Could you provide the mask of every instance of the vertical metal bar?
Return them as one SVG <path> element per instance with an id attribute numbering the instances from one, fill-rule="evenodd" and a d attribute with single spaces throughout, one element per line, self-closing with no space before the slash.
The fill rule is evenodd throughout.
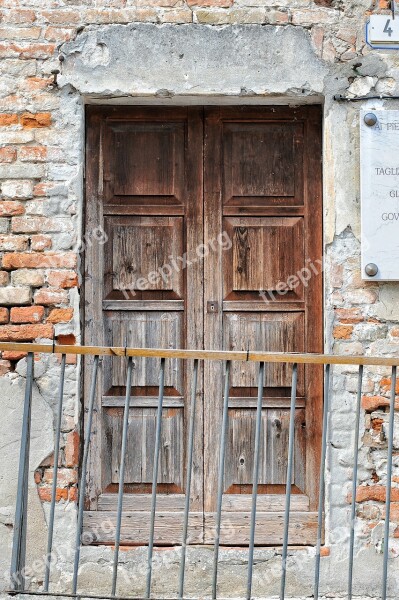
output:
<path id="1" fill-rule="evenodd" d="M 295 419 L 297 384 L 297 363 L 293 364 L 291 392 L 290 414 L 289 429 L 288 454 L 288 459 L 286 485 L 285 511 L 284 516 L 284 530 L 283 539 L 282 562 L 282 570 L 280 594 L 280 600 L 284 600 L 285 596 L 285 592 L 287 565 L 288 543 L 289 530 L 290 510 L 292 477 L 294 456 L 295 432 Z"/>
<path id="2" fill-rule="evenodd" d="M 383 568 L 382 591 L 382 600 L 386 600 L 387 596 L 388 563 L 389 543 L 389 532 L 390 518 L 391 498 L 392 476 L 393 442 L 394 430 L 395 402 L 397 367 L 393 365 L 392 370 L 390 406 L 388 437 L 387 476 L 386 497 L 385 520 L 384 534 L 383 551 Z"/>
<path id="3" fill-rule="evenodd" d="M 34 353 L 28 353 L 27 358 L 27 369 L 24 402 L 24 407 L 22 421 L 22 429 L 19 462 L 16 505 L 12 554 L 11 565 L 11 589 L 17 591 L 25 591 L 25 579 L 24 574 L 26 550 L 27 510 L 28 501 L 29 471 L 30 436 L 31 420 L 31 412 L 34 363 Z"/>
<path id="4" fill-rule="evenodd" d="M 188 523 L 190 502 L 191 484 L 193 461 L 194 438 L 195 418 L 196 400 L 198 373 L 198 358 L 194 362 L 192 383 L 191 390 L 190 415 L 187 466 L 186 473 L 187 471 L 186 491 L 183 526 L 182 547 L 182 552 L 179 576 L 179 587 L 178 598 L 182 599 L 184 591 L 184 584 L 187 542 Z"/>
<path id="5" fill-rule="evenodd" d="M 360 425 L 361 393 L 362 393 L 363 365 L 359 365 L 357 393 L 355 430 L 354 451 L 354 462 L 353 471 L 352 492 L 350 530 L 349 561 L 348 584 L 348 600 L 352 600 L 353 574 L 354 544 L 355 521 L 356 515 L 356 497 L 358 473 L 358 464 Z"/>
<path id="6" fill-rule="evenodd" d="M 252 498 L 252 503 L 250 529 L 249 553 L 248 560 L 247 593 L 246 598 L 250 600 L 252 590 L 253 568 L 254 545 L 255 539 L 256 512 L 259 471 L 260 453 L 261 430 L 262 420 L 262 409 L 263 391 L 264 379 L 265 363 L 261 362 L 259 366 L 257 405 L 255 431 L 254 461 L 253 465 Z"/>
<path id="7" fill-rule="evenodd" d="M 45 569 L 44 592 L 48 593 L 50 574 L 54 523 L 56 497 L 57 479 L 58 472 L 59 452 L 61 430 L 62 412 L 64 385 L 66 361 L 66 355 L 63 353 L 61 360 L 60 378 L 56 424 L 55 441 L 54 457 L 53 476 L 49 524 Z"/>
<path id="8" fill-rule="evenodd" d="M 128 430 L 130 405 L 131 387 L 133 363 L 133 357 L 129 357 L 127 366 L 126 389 L 124 411 L 122 436 L 121 453 L 119 473 L 118 502 L 117 500 L 117 516 L 115 538 L 115 544 L 112 581 L 112 596 L 116 595 L 117 576 L 119 557 L 120 541 L 121 525 L 123 502 L 125 468 Z"/>
<path id="9" fill-rule="evenodd" d="M 153 467 L 153 478 L 152 485 L 151 506 L 150 527 L 148 551 L 147 576 L 146 581 L 146 594 L 145 598 L 150 598 L 151 591 L 152 569 L 152 565 L 154 538 L 156 503 L 156 499 L 158 472 L 159 457 L 161 440 L 162 418 L 163 399 L 164 393 L 165 367 L 165 358 L 161 358 L 159 389 L 158 405 L 156 421 L 156 432 Z"/>
<path id="10" fill-rule="evenodd" d="M 218 488 L 215 534 L 213 570 L 212 587 L 212 599 L 215 600 L 217 595 L 217 587 L 218 565 L 220 540 L 221 518 L 222 502 L 224 482 L 224 471 L 226 444 L 228 429 L 228 412 L 229 390 L 229 386 L 231 362 L 227 360 L 225 367 L 225 381 L 223 407 L 222 424 L 219 457 Z"/>
<path id="11" fill-rule="evenodd" d="M 77 590 L 78 572 L 81 544 L 81 534 L 83 521 L 84 501 L 86 482 L 86 478 L 87 464 L 90 445 L 91 433 L 94 407 L 96 396 L 96 389 L 99 360 L 99 356 L 95 356 L 94 359 L 89 401 L 87 420 L 85 435 L 81 475 L 79 486 L 79 494 L 78 517 L 76 534 L 74 564 L 72 588 L 72 592 L 75 596 Z"/>
<path id="12" fill-rule="evenodd" d="M 314 599 L 317 600 L 319 596 L 320 568 L 321 543 L 323 520 L 323 512 L 325 485 L 325 469 L 326 459 L 327 437 L 329 406 L 330 369 L 330 364 L 327 364 L 325 369 L 324 392 L 323 426 L 322 435 L 321 455 L 320 466 L 319 494 L 318 511 L 317 543 L 316 547 L 315 568 L 314 593 Z"/>

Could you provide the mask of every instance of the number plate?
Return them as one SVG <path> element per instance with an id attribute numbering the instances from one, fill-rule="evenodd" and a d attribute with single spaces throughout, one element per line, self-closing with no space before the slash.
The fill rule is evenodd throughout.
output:
<path id="1" fill-rule="evenodd" d="M 382 47 L 399 45 L 399 16 L 398 14 L 394 20 L 390 14 L 384 15 L 371 15 L 367 27 L 367 40 L 370 45 L 375 46 L 380 46 Z"/>

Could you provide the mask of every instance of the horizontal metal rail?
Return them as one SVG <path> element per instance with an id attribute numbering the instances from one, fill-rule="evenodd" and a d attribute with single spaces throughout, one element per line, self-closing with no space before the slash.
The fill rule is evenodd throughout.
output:
<path id="1" fill-rule="evenodd" d="M 117 347 L 68 345 L 0 342 L 0 351 L 16 351 L 20 352 L 69 354 L 76 355 L 134 357 L 209 360 L 232 361 L 241 361 L 275 363 L 324 365 L 362 365 L 394 367 L 399 365 L 399 357 L 386 358 L 377 356 L 355 356 L 308 353 L 285 353 L 233 351 L 186 350 L 178 349 L 152 349 Z"/>

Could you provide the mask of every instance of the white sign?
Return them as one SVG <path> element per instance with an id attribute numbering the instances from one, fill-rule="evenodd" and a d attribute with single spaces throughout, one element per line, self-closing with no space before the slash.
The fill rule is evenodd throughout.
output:
<path id="1" fill-rule="evenodd" d="M 399 280 L 399 110 L 372 110 L 361 111 L 360 118 L 361 203 L 362 233 L 362 273 L 363 279 L 372 280 Z M 379 269 L 374 276 L 375 266 Z"/>
<path id="2" fill-rule="evenodd" d="M 387 49 L 395 49 L 399 48 L 399 13 L 395 18 L 390 14 L 381 15 L 381 14 L 371 15 L 366 27 L 366 41 L 372 48 Z"/>

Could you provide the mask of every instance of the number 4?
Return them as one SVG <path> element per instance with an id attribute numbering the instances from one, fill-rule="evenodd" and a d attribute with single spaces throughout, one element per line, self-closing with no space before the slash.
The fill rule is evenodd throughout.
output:
<path id="1" fill-rule="evenodd" d="M 391 37 L 393 32 L 393 29 L 390 27 L 389 26 L 391 20 L 389 18 L 386 23 L 385 27 L 383 31 L 385 32 L 383 33 L 388 33 L 389 37 Z"/>

